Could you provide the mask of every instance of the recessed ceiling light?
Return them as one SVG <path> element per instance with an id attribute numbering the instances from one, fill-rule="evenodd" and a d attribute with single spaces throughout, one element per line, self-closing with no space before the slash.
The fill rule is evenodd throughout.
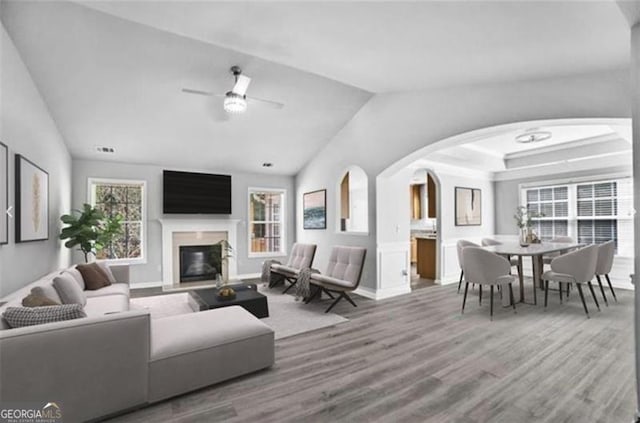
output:
<path id="1" fill-rule="evenodd" d="M 267 167 L 268 168 L 273 166 L 273 163 L 269 162 L 266 162 L 262 164 L 263 167 Z"/>
<path id="2" fill-rule="evenodd" d="M 101 146 L 96 146 L 95 148 L 98 153 L 110 154 L 114 154 L 115 153 L 115 149 L 113 147 Z"/>
<path id="3" fill-rule="evenodd" d="M 523 143 L 525 144 L 530 143 L 534 143 L 543 141 L 551 139 L 552 133 L 548 131 L 528 131 L 515 137 L 515 141 L 519 143 Z"/>

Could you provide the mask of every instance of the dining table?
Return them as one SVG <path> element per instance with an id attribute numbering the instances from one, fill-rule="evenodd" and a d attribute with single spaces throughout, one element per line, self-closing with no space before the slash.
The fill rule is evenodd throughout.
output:
<path id="1" fill-rule="evenodd" d="M 562 254 L 581 247 L 585 245 L 578 243 L 556 242 L 542 242 L 538 243 L 532 243 L 525 246 L 521 245 L 517 242 L 505 242 L 497 245 L 487 246 L 483 247 L 484 249 L 505 257 L 508 259 L 515 256 L 518 260 L 518 266 L 520 270 L 518 277 L 519 279 L 519 302 L 535 305 L 537 304 L 537 286 L 542 286 L 543 263 L 543 256 L 558 253 Z M 531 257 L 533 272 L 533 303 L 525 302 L 524 288 L 523 261 L 525 257 Z"/>

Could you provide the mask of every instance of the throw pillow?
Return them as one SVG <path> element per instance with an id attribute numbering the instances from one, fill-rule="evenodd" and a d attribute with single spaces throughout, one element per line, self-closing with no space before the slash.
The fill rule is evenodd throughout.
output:
<path id="1" fill-rule="evenodd" d="M 32 294 L 30 294 L 22 300 L 22 305 L 25 307 L 39 307 L 44 306 L 61 305 L 53 300 L 44 296 L 40 296 Z"/>
<path id="2" fill-rule="evenodd" d="M 67 273 L 71 275 L 76 281 L 80 287 L 84 292 L 85 288 L 85 283 L 81 273 L 78 270 L 75 266 L 64 270 L 63 273 Z"/>
<path id="3" fill-rule="evenodd" d="M 2 315 L 8 325 L 12 328 L 16 328 L 54 322 L 70 320 L 85 317 L 87 317 L 81 305 L 77 304 L 64 304 L 60 305 L 39 307 L 8 307 Z"/>
<path id="4" fill-rule="evenodd" d="M 117 282 L 113 273 L 111 270 L 109 265 L 105 262 L 97 262 L 97 263 L 106 275 L 110 283 L 113 284 Z"/>
<path id="5" fill-rule="evenodd" d="M 85 295 L 78 285 L 75 279 L 69 273 L 64 273 L 55 277 L 53 281 L 53 285 L 57 291 L 61 299 L 63 304 L 79 304 L 83 306 L 86 305 L 87 300 Z"/>
<path id="6" fill-rule="evenodd" d="M 58 304 L 62 304 L 63 302 L 59 295 L 57 291 L 51 283 L 45 283 L 45 284 L 37 286 L 31 289 L 31 294 L 38 295 L 36 296 L 46 297 L 58 303 Z"/>
<path id="7" fill-rule="evenodd" d="M 97 263 L 92 263 L 90 264 L 81 264 L 76 267 L 81 274 L 83 278 L 87 290 L 96 290 L 106 286 L 112 285 L 109 281 L 107 276 L 102 269 Z"/>

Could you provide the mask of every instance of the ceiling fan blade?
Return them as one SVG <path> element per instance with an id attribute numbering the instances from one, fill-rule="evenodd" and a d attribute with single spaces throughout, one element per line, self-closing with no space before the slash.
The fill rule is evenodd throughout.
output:
<path id="1" fill-rule="evenodd" d="M 243 96 L 247 93 L 246 92 L 251 80 L 252 79 L 248 77 L 243 75 L 237 75 L 237 79 L 235 84 L 231 91 L 236 94 Z"/>
<path id="2" fill-rule="evenodd" d="M 218 94 L 204 91 L 186 88 L 182 88 L 182 92 L 190 94 L 194 94 L 198 95 L 207 96 L 223 97 L 226 95 L 224 94 Z"/>
<path id="3" fill-rule="evenodd" d="M 247 97 L 247 100 L 251 103 L 255 103 L 260 104 L 276 109 L 280 109 L 284 108 L 284 104 L 282 103 L 270 100 L 263 99 L 252 97 Z"/>

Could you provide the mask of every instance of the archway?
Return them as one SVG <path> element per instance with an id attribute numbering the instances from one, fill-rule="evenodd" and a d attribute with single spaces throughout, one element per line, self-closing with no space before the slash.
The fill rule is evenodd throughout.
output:
<path id="1" fill-rule="evenodd" d="M 445 148 L 466 144 L 523 127 L 541 127 L 575 125 L 608 125 L 614 128 L 630 128 L 630 119 L 557 119 L 510 123 L 476 130 L 453 136 L 428 145 L 400 159 L 381 172 L 376 179 L 376 209 L 377 225 L 376 238 L 378 250 L 378 283 L 379 289 L 397 292 L 410 292 L 409 278 L 400 279 L 393 276 L 402 273 L 406 275 L 410 264 L 401 258 L 410 256 L 410 220 L 404 217 L 410 215 L 410 205 L 406 198 L 406 189 L 416 169 L 429 168 L 437 173 L 448 170 L 428 161 L 429 155 Z M 459 273 L 459 269 L 455 252 L 455 239 L 469 236 L 480 237 L 494 233 L 493 223 L 488 221 L 486 227 L 473 231 L 467 231 L 463 236 L 459 229 L 447 222 L 441 222 L 442 227 L 439 232 L 448 238 L 450 242 L 442 242 L 439 248 L 440 283 L 453 283 Z M 489 217 L 493 212 L 493 199 L 483 195 L 483 207 Z M 630 132 L 622 136 L 630 142 Z M 443 213 L 441 204 L 441 215 L 451 215 L 445 209 Z M 615 129 L 620 133 L 623 129 Z M 448 227 L 449 235 L 445 234 Z M 447 186 L 447 192 L 452 188 Z M 444 198 L 442 203 L 448 202 Z"/>

